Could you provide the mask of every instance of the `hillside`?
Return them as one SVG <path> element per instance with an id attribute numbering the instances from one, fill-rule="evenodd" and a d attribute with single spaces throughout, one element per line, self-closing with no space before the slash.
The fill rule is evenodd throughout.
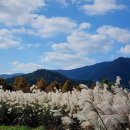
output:
<path id="1" fill-rule="evenodd" d="M 130 58 L 126 58 L 120 57 L 119 58 L 112 61 L 99 63 L 95 64 L 96 65 L 86 66 L 81 68 L 70 70 L 58 70 L 56 71 L 64 75 L 69 78 L 71 78 L 77 80 L 77 79 L 80 80 L 86 80 L 99 81 L 105 79 L 107 79 L 111 81 L 115 81 L 116 76 L 121 76 L 122 80 L 122 84 L 124 85 L 128 85 L 128 83 L 130 79 Z"/>
<path id="2" fill-rule="evenodd" d="M 9 79 L 7 78 L 12 78 L 18 76 L 23 75 L 23 73 L 18 73 L 14 74 L 4 74 L 0 75 L 0 78 Z"/>
<path id="3" fill-rule="evenodd" d="M 76 84 L 83 83 L 88 85 L 88 86 L 92 84 L 94 82 L 90 81 L 79 81 L 70 79 L 63 75 L 57 72 L 52 72 L 54 71 L 43 69 L 39 69 L 41 70 L 34 71 L 34 72 L 22 75 L 19 77 L 23 77 L 26 78 L 27 82 L 32 85 L 33 84 L 35 84 L 37 80 L 41 79 L 41 78 L 45 80 L 46 81 L 48 82 L 46 83 L 53 83 L 51 82 L 56 81 L 60 83 L 64 83 L 66 80 L 70 80 L 72 84 Z M 17 76 L 12 78 L 6 79 L 7 83 L 12 84 Z"/>

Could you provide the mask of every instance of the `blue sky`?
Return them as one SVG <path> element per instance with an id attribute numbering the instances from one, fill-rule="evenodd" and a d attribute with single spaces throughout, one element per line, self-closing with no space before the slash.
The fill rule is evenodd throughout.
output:
<path id="1" fill-rule="evenodd" d="M 49 69 L 72 69 L 77 68 L 88 65 L 94 64 L 99 62 L 112 60 L 118 57 L 122 56 L 126 57 L 130 57 L 130 0 L 7 0 L 1 0 L 0 3 L 0 62 L 0 74 L 7 73 L 17 73 L 21 72 L 26 73 L 42 68 Z"/>

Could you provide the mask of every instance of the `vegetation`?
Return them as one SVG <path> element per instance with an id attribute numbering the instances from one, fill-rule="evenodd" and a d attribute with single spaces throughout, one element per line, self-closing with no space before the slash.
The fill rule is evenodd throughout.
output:
<path id="1" fill-rule="evenodd" d="M 21 77 L 17 77 L 14 82 L 13 85 L 13 89 L 16 90 L 21 90 L 26 87 L 27 87 L 27 82 L 25 78 Z"/>
<path id="2" fill-rule="evenodd" d="M 56 72 L 50 71 L 51 70 L 40 69 L 42 70 L 38 70 L 34 72 L 20 76 L 26 79 L 28 83 L 28 84 L 32 85 L 36 83 L 38 80 L 43 79 L 46 81 L 48 82 L 46 83 L 53 83 L 51 82 L 56 81 L 60 83 L 66 82 L 65 81 L 69 78 L 67 78 L 64 76 Z M 14 83 L 12 82 L 14 82 L 16 77 L 12 77 L 14 78 L 7 79 L 7 83 L 12 84 Z"/>
<path id="3" fill-rule="evenodd" d="M 92 86 L 90 85 L 94 82 L 90 81 L 86 80 L 87 81 L 80 81 L 69 79 L 61 74 L 57 72 L 49 70 L 43 69 L 39 70 L 38 70 L 34 72 L 27 74 L 25 74 L 19 77 L 24 77 L 22 78 L 26 79 L 27 83 L 31 86 L 34 84 L 36 84 L 36 82 L 42 79 L 42 80 L 46 81 L 47 84 L 51 84 L 51 83 L 56 81 L 57 82 L 60 84 L 63 84 L 66 80 L 70 80 L 71 84 L 73 85 L 77 85 L 81 83 L 85 84 L 89 86 Z M 14 77 L 12 78 L 6 79 L 7 84 L 10 84 L 12 86 L 15 81 L 15 79 L 18 77 Z"/>
<path id="4" fill-rule="evenodd" d="M 104 85 L 104 84 L 108 85 L 108 90 L 112 91 L 110 90 L 112 90 L 111 86 L 115 84 L 106 79 L 105 79 L 101 81 L 101 84 Z"/>
<path id="5" fill-rule="evenodd" d="M 6 80 L 1 78 L 0 81 L 0 85 L 2 85 L 4 90 L 8 90 L 15 91 L 21 90 L 26 93 L 32 92 L 33 89 L 30 90 L 31 86 L 34 85 L 36 86 L 34 88 L 41 91 L 50 92 L 55 92 L 55 89 L 60 90 L 64 93 L 65 92 L 74 90 L 72 89 L 74 88 L 78 88 L 78 90 L 81 90 L 80 87 L 76 87 L 81 83 L 87 84 L 90 88 L 90 84 L 91 86 L 93 82 L 87 81 L 77 81 L 69 79 L 62 75 L 57 72 L 54 72 L 49 70 L 45 70 L 41 69 L 42 70 L 38 70 L 32 73 L 23 75 L 19 77 L 14 77 Z"/>
<path id="6" fill-rule="evenodd" d="M 55 81 L 53 82 L 47 86 L 46 90 L 44 91 L 49 92 L 55 92 L 55 89 L 60 90 L 62 87 L 62 85 Z"/>
<path id="7" fill-rule="evenodd" d="M 45 80 L 41 79 L 36 82 L 37 89 L 41 89 L 39 90 L 45 91 L 47 87 L 47 82 Z"/>
<path id="8" fill-rule="evenodd" d="M 0 89 L 0 126 L 27 126 L 28 129 L 32 128 L 36 128 L 40 126 L 48 130 L 93 130 L 97 129 L 102 130 L 129 130 L 130 126 L 129 116 L 130 112 L 130 92 L 125 89 L 123 90 L 120 84 L 120 77 L 117 78 L 115 85 L 112 85 L 110 91 L 108 85 L 104 84 L 97 83 L 93 89 L 89 89 L 86 85 L 80 83 L 81 90 L 79 91 L 76 89 L 71 90 L 71 84 L 68 80 L 62 85 L 56 82 L 54 82 L 46 86 L 54 89 L 50 93 L 41 91 L 33 86 L 33 91 L 30 93 L 25 93 L 21 91 L 5 91 L 2 89 Z M 23 81 L 25 84 L 24 80 Z"/>
<path id="9" fill-rule="evenodd" d="M 4 126 L 0 126 L 0 130 L 46 130 L 42 127 L 35 128 L 31 128 L 24 126 L 6 126 L 2 125 Z"/>
<path id="10" fill-rule="evenodd" d="M 72 86 L 70 81 L 68 79 L 63 85 L 63 86 L 61 90 L 63 93 L 70 91 L 72 91 Z"/>
<path id="11" fill-rule="evenodd" d="M 0 85 L 3 86 L 4 91 L 5 90 L 12 90 L 13 89 L 11 85 L 7 84 L 6 80 L 2 78 L 0 78 Z"/>

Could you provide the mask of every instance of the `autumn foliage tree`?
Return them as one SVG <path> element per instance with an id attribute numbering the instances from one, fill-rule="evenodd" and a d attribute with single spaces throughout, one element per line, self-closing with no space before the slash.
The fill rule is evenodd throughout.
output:
<path id="1" fill-rule="evenodd" d="M 55 92 L 55 87 L 57 90 L 61 89 L 61 87 L 59 83 L 55 81 L 53 82 L 49 85 L 47 87 L 45 91 L 48 92 L 53 92 L 51 91 Z"/>
<path id="2" fill-rule="evenodd" d="M 22 90 L 27 87 L 27 82 L 25 78 L 21 77 L 17 77 L 14 82 L 13 85 L 13 90 L 16 90 L 14 91 L 18 90 Z"/>
<path id="3" fill-rule="evenodd" d="M 41 79 L 36 82 L 37 89 L 39 89 L 43 91 L 45 91 L 45 90 L 47 87 L 47 82 L 45 80 Z"/>

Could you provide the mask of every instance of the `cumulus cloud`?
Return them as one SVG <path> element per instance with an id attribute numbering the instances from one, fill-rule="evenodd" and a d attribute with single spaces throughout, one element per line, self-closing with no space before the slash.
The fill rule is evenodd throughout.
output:
<path id="1" fill-rule="evenodd" d="M 112 40 L 106 36 L 99 34 L 91 34 L 87 32 L 83 29 L 89 29 L 87 28 L 91 25 L 87 23 L 82 23 L 84 24 L 80 24 L 78 28 L 74 30 L 71 34 L 67 36 L 67 38 L 66 42 L 62 43 L 53 44 L 52 47 L 53 51 L 49 52 L 46 53 L 41 56 L 41 60 L 45 63 L 46 62 L 51 64 L 52 63 L 57 65 L 64 69 L 70 69 L 92 64 L 94 63 L 94 60 L 90 58 L 89 59 L 90 54 L 94 54 L 103 53 L 101 54 L 107 53 L 111 51 L 113 47 L 113 40 Z"/>
<path id="2" fill-rule="evenodd" d="M 79 30 L 82 30 L 87 29 L 91 27 L 91 24 L 89 23 L 84 23 L 86 22 L 82 23 L 81 23 L 79 27 Z"/>
<path id="3" fill-rule="evenodd" d="M 67 36 L 67 39 L 66 43 L 63 43 L 53 44 L 52 47 L 55 51 L 63 51 L 72 50 L 77 52 L 81 54 L 82 53 L 88 54 L 89 53 L 94 53 L 101 52 L 105 53 L 109 52 L 112 48 L 113 40 L 112 40 L 106 36 L 105 36 L 101 34 L 93 34 L 87 33 L 84 29 L 89 27 L 91 25 L 88 23 L 82 23 L 84 24 L 80 24 L 79 28 L 78 28 L 71 33 L 71 34 Z"/>
<path id="4" fill-rule="evenodd" d="M 38 69 L 44 68 L 43 67 L 43 65 L 32 63 L 22 63 L 17 61 L 13 61 L 11 64 L 13 69 L 10 71 L 13 73 L 18 72 L 22 73 L 26 73 L 34 71 Z"/>
<path id="5" fill-rule="evenodd" d="M 13 48 L 19 47 L 21 43 L 20 44 L 20 40 L 15 38 L 11 33 L 9 30 L 5 29 L 0 29 L 0 49 L 4 49 Z"/>
<path id="6" fill-rule="evenodd" d="M 89 53 L 106 52 L 106 53 L 110 51 L 111 49 L 111 48 L 113 41 L 106 37 L 106 36 L 98 34 L 90 34 L 83 31 L 74 31 L 71 35 L 67 37 L 67 41 L 68 45 L 72 50 L 79 51 L 79 52 L 88 54 Z"/>
<path id="7" fill-rule="evenodd" d="M 122 54 L 126 55 L 130 55 L 130 45 L 126 45 L 126 46 L 121 48 L 120 51 Z"/>
<path id="8" fill-rule="evenodd" d="M 87 15 L 102 15 L 108 12 L 110 12 L 116 10 L 120 10 L 125 8 L 125 6 L 121 4 L 117 4 L 116 0 L 90 0 L 91 2 L 90 4 L 90 2 L 87 4 L 82 5 L 81 7 Z"/>
<path id="9" fill-rule="evenodd" d="M 10 31 L 12 31 L 12 33 L 22 34 L 26 34 L 36 36 L 40 36 L 38 37 L 44 38 L 53 37 L 59 34 L 68 34 L 72 32 L 77 26 L 77 23 L 71 19 L 67 17 L 52 17 L 48 18 L 48 17 L 41 15 L 39 15 L 33 19 L 30 23 L 30 25 L 29 23 L 30 28 L 21 27 L 17 28 L 14 28 Z"/>
<path id="10" fill-rule="evenodd" d="M 129 46 L 130 38 L 130 31 L 128 30 L 117 27 L 109 26 L 103 26 L 98 28 L 95 34 L 88 33 L 85 29 L 88 29 L 87 24 L 80 24 L 78 28 L 74 30 L 71 34 L 67 36 L 66 42 L 60 43 L 56 43 L 52 44 L 52 51 L 44 54 L 41 56 L 42 61 L 55 64 L 59 66 L 64 69 L 70 69 L 75 68 L 94 63 L 94 60 L 90 58 L 89 57 L 94 54 L 99 54 L 97 55 L 104 54 L 108 54 L 112 51 L 114 50 L 118 50 L 119 53 L 119 51 L 117 48 L 118 45 L 122 46 L 123 44 L 120 43 L 125 43 L 126 45 L 125 47 L 121 47 L 120 52 L 121 53 L 127 55 L 129 55 L 130 53 L 130 44 Z M 78 60 L 78 64 L 77 62 Z"/>
<path id="11" fill-rule="evenodd" d="M 33 44 L 29 43 L 29 44 L 19 46 L 18 49 L 21 50 L 30 49 L 42 47 L 40 46 L 42 45 L 37 43 Z"/>
<path id="12" fill-rule="evenodd" d="M 72 69 L 80 67 L 87 65 L 90 65 L 95 63 L 96 62 L 92 59 L 88 59 L 90 58 L 83 57 L 80 55 L 66 53 L 58 52 L 53 51 L 55 52 L 50 52 L 46 53 L 41 56 L 41 60 L 43 63 L 47 63 L 55 65 L 59 67 L 59 68 L 66 69 Z"/>
<path id="13" fill-rule="evenodd" d="M 77 24 L 69 18 L 65 17 L 54 17 L 48 18 L 44 16 L 38 16 L 34 21 L 33 20 L 32 27 L 37 30 L 37 35 L 40 35 L 42 37 L 48 37 L 53 36 L 60 33 L 64 33 L 67 34 L 72 32 L 77 26 Z"/>
<path id="14" fill-rule="evenodd" d="M 77 5 L 84 4 L 84 3 L 92 1 L 93 0 L 53 0 L 61 4 L 66 7 L 71 4 L 73 5 Z M 48 0 L 46 1 L 50 1 L 52 0 Z"/>
<path id="15" fill-rule="evenodd" d="M 57 52 L 67 52 L 71 50 L 71 49 L 68 44 L 69 43 L 59 43 L 57 44 L 52 44 L 52 49 Z"/>
<path id="16" fill-rule="evenodd" d="M 119 28 L 120 27 L 106 26 L 105 25 L 97 29 L 97 32 L 100 34 L 105 35 L 121 43 L 125 43 L 126 44 L 130 42 L 130 30 Z"/>
<path id="17" fill-rule="evenodd" d="M 65 6 L 69 6 L 67 5 L 69 4 L 67 0 L 54 0 L 57 2 Z M 52 0 L 50 0 L 50 1 L 51 1 Z"/>
<path id="18" fill-rule="evenodd" d="M 5 0 L 1 0 L 0 3 L 0 21 L 6 24 L 7 25 L 14 25 L 18 24 L 22 25 L 31 21 L 33 17 L 35 17 L 36 14 L 34 13 L 36 12 L 38 8 L 45 6 L 45 4 L 44 0 L 7 0 L 9 1 Z"/>
<path id="19" fill-rule="evenodd" d="M 44 38 L 53 36 L 57 34 L 63 33 L 67 34 L 71 32 L 77 25 L 75 21 L 71 20 L 70 18 L 64 17 L 53 17 L 47 18 L 46 16 L 38 14 L 39 8 L 46 6 L 45 5 L 45 0 L 26 0 L 28 1 L 22 0 L 18 0 L 20 1 L 15 0 L 11 0 L 5 1 L 7 0 L 1 0 L 0 3 L 0 22 L 6 25 L 7 26 L 13 26 L 13 29 L 12 31 L 15 33 L 22 33 L 26 34 L 39 36 Z M 14 27 L 17 26 L 16 30 Z M 24 28 L 25 27 L 27 28 Z"/>
<path id="20" fill-rule="evenodd" d="M 16 48 L 20 50 L 25 49 L 38 48 L 42 45 L 38 43 L 33 44 L 31 43 L 23 44 L 23 41 L 17 36 L 16 38 L 16 31 L 15 33 L 16 29 L 14 32 L 14 29 L 11 30 L 7 29 L 0 29 L 0 49 L 3 49 Z"/>

